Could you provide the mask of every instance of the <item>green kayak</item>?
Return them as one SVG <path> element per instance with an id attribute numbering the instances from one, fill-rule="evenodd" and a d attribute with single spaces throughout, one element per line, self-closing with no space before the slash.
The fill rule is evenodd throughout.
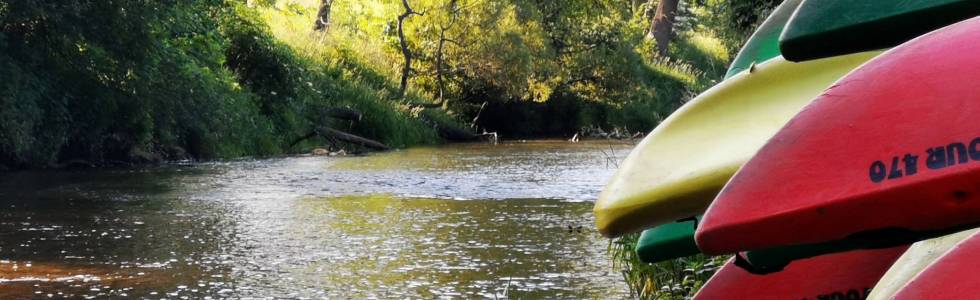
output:
<path id="1" fill-rule="evenodd" d="M 773 11 L 773 12 L 756 30 L 736 56 L 725 75 L 726 79 L 733 76 L 738 73 L 748 69 L 754 64 L 758 64 L 780 55 L 779 40 L 784 28 L 792 15 L 802 0 L 787 0 Z"/>
<path id="2" fill-rule="evenodd" d="M 700 253 L 694 239 L 694 233 L 700 216 L 694 219 L 680 221 L 662 225 L 643 231 L 635 248 L 636 253 L 641 262 L 648 263 L 654 263 L 677 258 L 691 256 Z"/>
<path id="3" fill-rule="evenodd" d="M 907 0 L 903 1 L 887 0 L 804 0 L 786 26 L 780 39 L 779 46 L 783 56 L 789 61 L 803 61 L 896 46 L 925 33 L 980 14 L 980 1 L 972 0 Z"/>
<path id="4" fill-rule="evenodd" d="M 635 249 L 640 260 L 647 263 L 652 263 L 694 255 L 700 253 L 694 241 L 694 234 L 696 227 L 697 219 L 690 219 L 662 225 L 643 231 Z M 740 51 L 732 63 L 725 76 L 726 79 L 751 68 L 754 64 L 758 64 L 780 55 L 778 43 L 780 34 L 801 0 L 787 0 L 776 9 L 753 34 Z"/>

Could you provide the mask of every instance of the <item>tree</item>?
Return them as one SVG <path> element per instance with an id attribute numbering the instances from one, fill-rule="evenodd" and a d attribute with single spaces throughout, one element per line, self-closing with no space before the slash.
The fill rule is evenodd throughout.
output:
<path id="1" fill-rule="evenodd" d="M 661 0 L 658 5 L 657 9 L 651 24 L 651 29 L 648 37 L 652 37 L 656 42 L 659 57 L 667 55 L 669 42 L 672 34 L 675 18 L 679 2 L 679 0 Z"/>
<path id="2" fill-rule="evenodd" d="M 330 12 L 333 0 L 321 0 L 318 11 L 316 20 L 314 26 L 314 31 L 325 31 L 328 29 L 330 22 Z"/>
<path id="3" fill-rule="evenodd" d="M 398 16 L 397 28 L 398 32 L 399 42 L 404 59 L 404 66 L 402 72 L 398 98 L 403 98 L 406 91 L 411 70 L 412 55 L 405 37 L 404 30 L 404 22 L 409 16 L 416 15 L 423 16 L 423 13 L 418 13 L 412 9 L 407 0 L 402 0 L 402 3 L 405 10 L 402 14 Z"/>
<path id="4" fill-rule="evenodd" d="M 457 19 L 459 14 L 459 8 L 457 5 L 457 0 L 451 0 L 447 7 L 447 10 L 450 15 L 450 19 L 447 24 L 443 24 L 439 26 L 439 41 L 437 50 L 436 69 L 437 77 L 438 99 L 441 105 L 446 106 L 445 98 L 444 70 L 445 66 L 444 55 L 445 43 L 448 42 L 457 43 L 453 40 L 446 37 L 446 31 L 450 29 L 453 26 Z"/>

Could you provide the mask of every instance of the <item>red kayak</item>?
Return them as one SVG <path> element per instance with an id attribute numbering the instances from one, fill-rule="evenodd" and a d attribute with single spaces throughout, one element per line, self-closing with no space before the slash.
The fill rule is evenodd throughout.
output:
<path id="1" fill-rule="evenodd" d="M 980 295 L 980 276 L 977 276 L 977 271 L 980 267 L 980 236 L 974 234 L 928 266 L 917 275 L 900 290 L 895 295 L 893 299 L 899 300 L 908 299 L 977 299 Z"/>
<path id="2" fill-rule="evenodd" d="M 702 288 L 693 299 L 865 299 L 872 288 L 889 268 L 907 248 L 906 246 L 892 248 L 846 252 L 806 259 L 795 262 L 780 272 L 764 275 L 752 274 L 739 267 L 731 260 L 716 273 Z"/>
<path id="3" fill-rule="evenodd" d="M 980 18 L 973 18 L 924 35 L 882 54 L 838 81 L 795 117 L 762 148 L 731 180 L 708 209 L 696 235 L 697 244 L 705 253 L 716 254 L 763 249 L 779 246 L 829 242 L 859 237 L 887 240 L 891 234 L 905 237 L 924 232 L 933 232 L 980 223 L 980 61 Z"/>

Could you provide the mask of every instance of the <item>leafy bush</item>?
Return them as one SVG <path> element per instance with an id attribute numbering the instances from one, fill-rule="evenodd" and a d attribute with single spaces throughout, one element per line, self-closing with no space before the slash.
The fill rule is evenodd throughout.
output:
<path id="1" fill-rule="evenodd" d="M 352 106 L 365 110 L 367 118 L 355 131 L 400 146 L 436 141 L 436 137 L 424 123 L 396 105 L 387 103 L 376 85 L 366 86 L 334 75 L 342 70 L 306 59 L 275 38 L 256 11 L 238 3 L 215 0 L 179 0 L 151 2 L 131 0 L 50 2 L 11 0 L 0 6 L 0 163 L 14 167 L 37 167 L 78 159 L 95 162 L 128 161 L 140 162 L 190 157 L 215 158 L 288 152 L 289 141 L 326 122 L 319 115 L 327 106 Z"/>

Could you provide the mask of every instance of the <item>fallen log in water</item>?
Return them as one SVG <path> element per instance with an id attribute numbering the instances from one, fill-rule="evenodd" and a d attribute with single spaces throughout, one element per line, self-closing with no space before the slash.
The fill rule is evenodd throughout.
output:
<path id="1" fill-rule="evenodd" d="M 304 140 L 311 138 L 318 135 L 331 141 L 339 141 L 358 145 L 376 150 L 390 150 L 390 147 L 380 142 L 327 127 L 321 126 L 315 130 L 297 139 L 290 143 L 289 147 L 292 147 Z"/>
<path id="2" fill-rule="evenodd" d="M 439 136 L 448 141 L 475 141 L 479 139 L 479 136 L 470 132 L 466 130 L 443 122 L 439 122 L 434 119 L 430 119 Z"/>
<path id="3" fill-rule="evenodd" d="M 317 126 L 314 130 L 309 133 L 298 138 L 289 144 L 290 148 L 305 140 L 316 136 L 320 136 L 326 139 L 332 143 L 338 142 L 344 142 L 357 145 L 376 150 L 390 150 L 390 147 L 380 142 L 338 130 L 325 126 Z M 323 110 L 322 117 L 359 122 L 363 117 L 363 113 L 355 109 L 347 107 L 334 107 Z M 324 119 L 323 122 L 330 122 Z"/>
<path id="4" fill-rule="evenodd" d="M 369 139 L 352 134 L 344 132 L 324 126 L 321 126 L 316 128 L 316 133 L 325 138 L 338 140 L 339 141 L 350 143 L 377 150 L 390 150 L 390 147 L 382 143 Z"/>
<path id="5" fill-rule="evenodd" d="M 497 141 L 497 136 L 496 132 L 490 133 L 485 132 L 480 134 L 474 133 L 451 122 L 446 121 L 439 118 L 430 116 L 424 112 L 419 116 L 426 122 L 432 126 L 440 137 L 447 141 L 454 142 L 469 142 L 485 140 L 496 145 Z"/>

